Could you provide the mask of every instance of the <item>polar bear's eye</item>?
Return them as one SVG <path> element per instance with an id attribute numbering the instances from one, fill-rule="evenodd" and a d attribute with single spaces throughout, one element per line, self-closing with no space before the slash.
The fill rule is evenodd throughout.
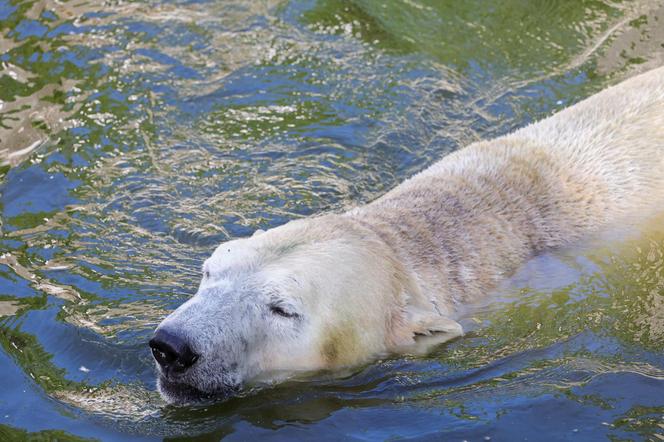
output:
<path id="1" fill-rule="evenodd" d="M 207 279 L 210 277 L 210 273 L 209 270 L 204 270 L 203 275 L 204 278 Z"/>
<path id="2" fill-rule="evenodd" d="M 271 312 L 274 314 L 287 318 L 297 318 L 299 315 L 296 313 L 289 312 L 285 310 L 282 306 L 275 304 L 271 304 L 269 307 Z"/>

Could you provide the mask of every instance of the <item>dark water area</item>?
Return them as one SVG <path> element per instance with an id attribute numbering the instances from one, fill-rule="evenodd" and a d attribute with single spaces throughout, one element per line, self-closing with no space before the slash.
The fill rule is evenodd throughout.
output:
<path id="1" fill-rule="evenodd" d="M 341 375 L 324 373 L 255 391 L 222 403 L 183 407 L 167 406 L 156 393 L 152 358 L 146 343 L 163 317 L 197 291 L 201 264 L 218 243 L 313 214 L 340 210 L 372 200 L 448 153 L 476 140 L 491 138 L 544 117 L 636 73 L 664 64 L 664 3 L 656 1 L 432 1 L 428 0 L 340 1 L 130 1 L 0 0 L 0 440 L 162 440 L 249 440 L 253 439 L 378 440 L 406 438 L 437 440 L 664 440 L 664 229 L 656 227 L 633 238 L 600 242 L 581 251 L 562 251 L 535 259 L 464 321 L 469 333 L 423 357 L 391 357 Z"/>

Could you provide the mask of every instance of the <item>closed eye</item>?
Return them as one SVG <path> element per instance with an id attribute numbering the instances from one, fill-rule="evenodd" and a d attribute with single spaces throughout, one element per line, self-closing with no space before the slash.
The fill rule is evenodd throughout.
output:
<path id="1" fill-rule="evenodd" d="M 270 307 L 270 311 L 274 314 L 281 316 L 285 318 L 298 318 L 299 316 L 297 313 L 289 312 L 284 309 L 284 308 L 280 306 L 275 304 L 272 304 L 268 307 Z"/>

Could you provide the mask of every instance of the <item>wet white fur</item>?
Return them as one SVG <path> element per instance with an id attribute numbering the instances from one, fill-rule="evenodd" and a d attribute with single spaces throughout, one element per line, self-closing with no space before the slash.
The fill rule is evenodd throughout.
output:
<path id="1" fill-rule="evenodd" d="M 370 204 L 342 214 L 331 214 L 292 222 L 249 238 L 222 243 L 204 265 L 205 276 L 196 295 L 161 324 L 186 334 L 202 359 L 177 381 L 210 392 L 276 373 L 347 366 L 366 361 L 380 354 L 410 349 L 417 335 L 435 333 L 445 339 L 462 334 L 455 320 L 460 307 L 482 296 L 533 254 L 571 242 L 629 216 L 663 208 L 664 184 L 664 68 L 659 68 L 621 83 L 544 120 L 497 139 L 475 143 L 448 156 Z M 277 305 L 293 317 L 289 319 L 274 313 L 269 305 Z M 187 399 L 162 389 L 167 400 L 178 401 Z"/>

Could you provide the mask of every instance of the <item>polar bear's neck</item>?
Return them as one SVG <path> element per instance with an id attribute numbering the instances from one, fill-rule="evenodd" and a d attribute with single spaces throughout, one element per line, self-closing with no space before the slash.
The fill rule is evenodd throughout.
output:
<path id="1" fill-rule="evenodd" d="M 443 161 L 451 164 L 449 169 L 436 165 L 440 170 L 435 173 L 424 173 L 406 182 L 372 204 L 351 212 L 352 216 L 371 226 L 394 251 L 416 280 L 421 290 L 449 311 L 456 303 L 476 299 L 491 288 L 532 254 L 544 249 L 557 246 L 604 221 L 603 217 L 578 197 L 581 188 L 573 176 L 559 177 L 563 172 L 559 164 L 541 149 L 531 146 L 514 147 L 512 143 L 504 142 L 498 145 L 474 145 Z M 459 163 L 465 163 L 465 167 L 457 167 Z"/>

